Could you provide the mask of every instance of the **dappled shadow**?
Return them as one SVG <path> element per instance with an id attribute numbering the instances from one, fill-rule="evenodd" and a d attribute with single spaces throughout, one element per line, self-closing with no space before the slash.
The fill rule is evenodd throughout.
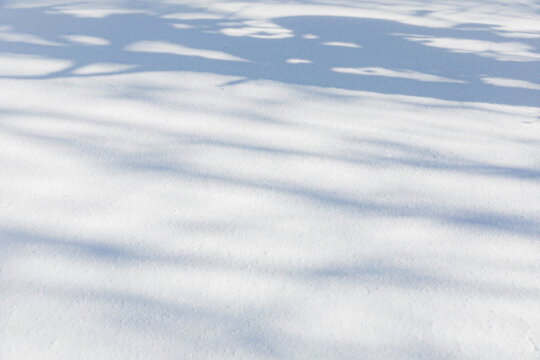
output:
<path id="1" fill-rule="evenodd" d="M 491 51 L 459 50 L 459 38 L 495 43 L 509 43 L 489 27 L 434 29 L 380 20 L 322 16 L 277 17 L 272 24 L 256 24 L 226 15 L 203 16 L 186 7 L 163 6 L 134 13 L 82 18 L 56 7 L 2 10 L 0 14 L 0 81 L 12 87 L 9 96 L 0 97 L 0 140 L 7 144 L 0 153 L 0 295 L 0 316 L 5 324 L 0 340 L 22 334 L 34 341 L 55 333 L 46 350 L 70 348 L 53 338 L 93 339 L 99 346 L 114 338 L 111 354 L 134 354 L 131 358 L 172 358 L 183 357 L 352 359 L 357 358 L 461 358 L 472 353 L 455 334 L 491 336 L 482 326 L 488 318 L 490 329 L 518 329 L 507 337 L 534 345 L 535 306 L 540 300 L 538 257 L 540 224 L 534 204 L 516 203 L 536 194 L 540 171 L 535 156 L 540 150 L 536 135 L 517 120 L 536 118 L 531 109 L 471 104 L 475 102 L 536 106 L 538 90 L 522 88 L 539 82 L 536 39 L 518 39 L 525 47 L 513 53 L 503 46 Z M 470 102 L 456 104 L 408 97 L 350 92 L 342 89 Z M 28 336 L 18 325 L 26 322 L 44 327 Z M 506 349 L 515 349 L 514 344 L 497 344 Z M 294 106 L 285 107 L 289 95 Z"/>
<path id="2" fill-rule="evenodd" d="M 15 294 L 20 299 L 27 297 L 71 309 L 84 309 L 85 316 L 64 326 L 82 335 L 97 326 L 114 329 L 117 341 L 133 331 L 144 338 L 131 349 L 127 349 L 122 353 L 158 351 L 158 355 L 166 349 L 171 354 L 218 356 L 225 357 L 241 354 L 248 357 L 281 358 L 296 355 L 320 358 L 352 359 L 360 356 L 376 358 L 380 355 L 445 358 L 455 358 L 445 348 L 433 346 L 426 340 L 412 339 L 407 342 L 377 346 L 373 344 L 342 342 L 312 337 L 308 334 L 295 334 L 293 329 L 286 330 L 277 322 L 287 316 L 293 305 L 282 301 L 277 308 L 270 299 L 257 305 L 229 306 L 218 297 L 193 303 L 191 281 L 185 281 L 186 277 L 195 279 L 210 274 L 224 280 L 233 274 L 243 280 L 242 290 L 253 287 L 253 281 L 270 284 L 281 283 L 291 295 L 306 288 L 322 289 L 338 285 L 343 289 L 366 289 L 383 294 L 389 290 L 400 292 L 414 291 L 419 295 L 440 292 L 459 297 L 479 297 L 494 300 L 539 302 L 540 298 L 540 287 L 518 285 L 510 280 L 494 283 L 471 274 L 461 279 L 410 264 L 404 259 L 377 258 L 363 261 L 310 266 L 265 264 L 246 259 L 233 259 L 225 257 L 206 257 L 195 254 L 161 253 L 155 249 L 129 245 L 114 245 L 114 238 L 101 241 L 76 237 L 71 238 L 27 232 L 16 229 L 0 229 L 0 245 L 4 251 L 0 258 L 4 265 L 10 263 L 10 257 L 39 253 L 39 261 L 48 256 L 52 260 L 39 276 L 41 283 L 21 275 L 39 275 L 22 268 L 15 278 L 3 280 L 0 292 L 4 296 Z M 521 270 L 530 271 L 524 264 L 505 262 L 486 263 L 483 259 L 462 259 L 455 264 L 467 268 L 481 268 L 496 272 Z M 76 282 L 67 282 L 68 286 L 61 286 L 62 280 L 51 277 L 55 267 L 61 267 L 63 272 L 77 274 Z M 96 285 L 88 278 L 87 273 L 109 272 L 112 267 L 124 278 L 111 274 Z M 168 284 L 169 291 L 180 292 L 172 298 L 161 292 L 151 292 L 155 282 Z M 405 321 L 397 305 L 386 304 L 387 312 Z M 197 289 L 215 297 L 215 284 L 210 283 L 205 286 L 198 285 Z M 148 283 L 152 273 L 167 275 L 171 278 L 157 278 Z M 355 301 L 366 301 L 374 294 L 365 293 Z M 402 323 L 399 327 L 404 329 L 415 324 Z M 32 312 L 40 307 L 35 305 L 25 310 Z M 84 350 L 92 354 L 97 348 Z M 361 314 L 348 314 L 354 318 Z"/>
<path id="3" fill-rule="evenodd" d="M 187 71 L 230 75 L 238 78 L 222 86 L 253 80 L 271 80 L 293 84 L 438 98 L 448 100 L 538 106 L 540 90 L 540 56 L 538 39 L 509 39 L 489 27 L 472 24 L 451 29 L 427 28 L 383 20 L 322 16 L 300 16 L 274 19 L 274 23 L 262 24 L 221 14 L 199 15 L 189 7 L 173 6 L 151 11 L 140 9 L 138 13 L 116 14 L 100 18 L 75 16 L 56 7 L 25 9 L 3 9 L 0 18 L 3 25 L 0 34 L 0 53 L 40 56 L 44 62 L 43 73 L 20 73 L 17 67 L 4 69 L 0 74 L 5 77 L 40 78 L 87 76 L 154 71 Z M 36 68 L 40 66 L 35 58 L 20 58 Z M 48 65 L 53 72 L 46 71 Z"/>
<path id="4" fill-rule="evenodd" d="M 30 249 L 39 249 L 42 254 L 54 254 L 67 259 L 77 259 L 83 262 L 96 261 L 104 265 L 130 266 L 167 267 L 171 266 L 188 271 L 199 269 L 205 271 L 249 273 L 262 277 L 285 277 L 296 283 L 312 283 L 342 281 L 365 286 L 372 284 L 416 290 L 435 289 L 485 296 L 527 298 L 534 301 L 540 301 L 540 287 L 530 286 L 518 286 L 509 282 L 496 284 L 486 281 L 470 279 L 455 279 L 443 274 L 431 273 L 425 269 L 412 267 L 397 259 L 393 263 L 382 257 L 350 263 L 337 263 L 311 266 L 266 264 L 240 259 L 214 257 L 193 253 L 181 253 L 177 251 L 164 252 L 151 248 L 121 244 L 115 244 L 115 239 L 100 240 L 77 238 L 70 238 L 33 233 L 17 229 L 0 229 L 0 245 L 8 255 Z M 474 265 L 496 269 L 501 266 L 511 268 L 524 268 L 520 270 L 533 270 L 525 265 L 511 262 L 485 263 L 484 259 L 463 259 L 458 259 L 461 266 L 470 267 Z M 212 227 L 212 223 L 208 223 L 202 231 Z M 194 234 L 184 230 L 186 237 Z"/>
<path id="5" fill-rule="evenodd" d="M 151 174 L 156 177 L 175 178 L 232 188 L 239 187 L 281 195 L 344 211 L 350 211 L 362 216 L 387 216 L 393 218 L 418 218 L 465 227 L 520 235 L 537 240 L 540 233 L 540 221 L 533 217 L 487 210 L 474 210 L 460 207 L 449 209 L 443 206 L 406 204 L 396 204 L 380 199 L 355 197 L 322 187 L 308 186 L 301 182 L 279 177 L 271 179 L 243 176 L 202 166 L 194 166 L 194 159 L 198 156 L 171 156 L 171 147 L 190 148 L 221 153 L 238 151 L 246 157 L 269 158 L 283 160 L 329 162 L 359 168 L 378 170 L 404 167 L 417 171 L 435 171 L 450 175 L 482 177 L 488 179 L 505 179 L 535 183 L 540 179 L 540 170 L 534 167 L 505 166 L 474 160 L 473 156 L 465 156 L 438 150 L 436 146 L 422 146 L 405 141 L 395 141 L 347 135 L 337 136 L 336 141 L 347 146 L 340 152 L 302 150 L 280 146 L 261 145 L 250 141 L 231 140 L 220 136 L 205 136 L 195 133 L 164 130 L 151 126 L 130 124 L 96 119 L 85 119 L 83 115 L 79 120 L 69 116 L 64 121 L 71 123 L 88 123 L 103 129 L 113 129 L 122 133 L 133 132 L 144 135 L 140 142 L 136 141 L 124 150 L 117 146 L 103 147 L 99 136 L 65 137 L 21 130 L 16 123 L 0 123 L 0 128 L 5 134 L 28 139 L 45 147 L 62 148 L 97 161 L 98 165 L 128 174 L 132 173 Z M 149 139 L 163 147 L 144 150 Z M 286 126 L 270 118 L 268 122 L 274 126 Z M 538 151 L 540 144 L 533 142 L 530 146 L 533 151 Z M 18 113 L 28 117 L 28 111 Z M 62 119 L 62 115 L 53 115 L 56 119 Z M 304 125 L 304 130 L 310 129 L 309 125 Z M 315 127 L 316 132 L 325 130 Z M 95 153 L 102 154 L 96 159 Z M 19 112 L 11 110 L 12 115 Z"/>

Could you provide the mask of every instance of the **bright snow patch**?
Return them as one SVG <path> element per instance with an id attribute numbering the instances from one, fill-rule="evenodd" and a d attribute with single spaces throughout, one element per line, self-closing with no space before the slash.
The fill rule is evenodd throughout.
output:
<path id="1" fill-rule="evenodd" d="M 540 84 L 536 84 L 528 81 L 504 78 L 495 78 L 486 77 L 482 78 L 485 83 L 497 86 L 508 87 L 520 88 L 534 90 L 540 90 Z"/>
<path id="2" fill-rule="evenodd" d="M 258 20 L 248 21 L 243 22 L 240 26 L 236 27 L 224 28 L 219 31 L 225 35 L 232 36 L 243 36 L 262 39 L 283 39 L 295 36 L 289 30 L 281 27 L 271 22 Z"/>
<path id="3" fill-rule="evenodd" d="M 162 17 L 166 19 L 185 20 L 203 20 L 220 19 L 221 17 L 222 16 L 216 14 L 202 13 L 176 13 L 172 14 L 168 14 Z"/>
<path id="4" fill-rule="evenodd" d="M 77 43 L 82 45 L 97 46 L 105 46 L 110 45 L 110 42 L 106 39 L 98 37 L 93 36 L 79 35 L 65 35 L 64 38 L 72 42 Z"/>
<path id="5" fill-rule="evenodd" d="M 336 41 L 332 41 L 330 42 L 326 42 L 322 43 L 323 45 L 330 46 L 342 47 L 357 48 L 361 48 L 361 46 L 357 44 L 349 42 L 342 42 Z"/>
<path id="6" fill-rule="evenodd" d="M 26 76 L 24 77 L 45 76 L 68 68 L 73 64 L 69 61 L 65 60 L 53 59 L 41 56 L 29 55 L 24 55 L 8 53 L 0 53 L 0 76 L 11 77 Z M 7 87 L 3 89 L 6 91 Z"/>
<path id="7" fill-rule="evenodd" d="M 23 33 L 19 33 L 15 31 L 9 26 L 0 26 L 0 42 L 4 42 L 23 43 L 31 45 L 56 46 L 62 46 L 62 44 L 54 41 L 47 40 L 35 35 L 27 34 Z"/>
<path id="8" fill-rule="evenodd" d="M 298 59 L 290 58 L 292 59 L 287 59 L 286 62 L 292 64 L 302 64 L 313 63 L 309 60 L 305 59 Z"/>
<path id="9" fill-rule="evenodd" d="M 518 42 L 497 42 L 482 40 L 454 38 L 433 37 L 427 36 L 414 35 L 412 36 L 406 36 L 406 39 L 420 43 L 429 46 L 447 49 L 453 52 L 462 53 L 469 53 L 492 58 L 503 61 L 529 62 L 530 61 L 540 61 L 540 54 L 532 51 L 535 49 L 532 46 Z"/>
<path id="10" fill-rule="evenodd" d="M 72 71 L 73 74 L 78 75 L 95 75 L 116 73 L 123 72 L 135 68 L 135 66 L 131 65 L 124 64 L 104 63 L 95 63 L 87 65 L 78 68 Z"/>
<path id="11" fill-rule="evenodd" d="M 464 82 L 460 80 L 450 79 L 434 75 L 417 72 L 409 70 L 400 70 L 402 71 L 380 68 L 372 68 L 333 68 L 332 70 L 339 73 L 344 73 L 349 74 L 369 76 L 375 76 L 390 77 L 408 79 L 427 82 L 441 82 L 460 83 Z"/>
<path id="12" fill-rule="evenodd" d="M 238 61 L 245 62 L 246 60 L 223 52 L 208 50 L 191 48 L 177 44 L 159 41 L 140 41 L 131 44 L 125 47 L 124 50 L 129 51 L 138 52 L 159 53 L 183 56 L 188 56 L 197 57 L 214 60 L 229 61 Z"/>

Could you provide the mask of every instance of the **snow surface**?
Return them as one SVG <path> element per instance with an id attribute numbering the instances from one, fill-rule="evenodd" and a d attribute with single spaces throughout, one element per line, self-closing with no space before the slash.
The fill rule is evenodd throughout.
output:
<path id="1" fill-rule="evenodd" d="M 217 0 L 97 1 L 2 1 L 0 15 L 0 359 L 540 359 L 540 5 L 533 0 L 359 1 L 221 1 Z"/>

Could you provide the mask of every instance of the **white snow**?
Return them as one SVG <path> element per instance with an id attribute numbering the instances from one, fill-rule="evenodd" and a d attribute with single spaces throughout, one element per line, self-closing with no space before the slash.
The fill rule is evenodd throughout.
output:
<path id="1" fill-rule="evenodd" d="M 128 51 L 161 53 L 184 56 L 191 56 L 214 60 L 231 61 L 247 61 L 247 60 L 222 52 L 216 51 L 212 51 L 201 49 L 191 48 L 166 42 L 144 41 L 139 41 L 126 46 L 123 50 Z"/>
<path id="2" fill-rule="evenodd" d="M 34 45 L 57 46 L 62 46 L 59 43 L 43 39 L 38 36 L 28 34 L 13 32 L 10 26 L 2 26 L 0 29 L 0 41 L 5 42 L 25 43 Z"/>
<path id="3" fill-rule="evenodd" d="M 322 43 L 323 45 L 332 46 L 344 47 L 355 48 L 360 48 L 361 46 L 357 44 L 349 42 L 343 42 L 333 41 L 329 41 L 331 42 L 326 42 Z"/>
<path id="4" fill-rule="evenodd" d="M 292 64 L 307 64 L 312 62 L 310 60 L 302 59 L 298 59 L 290 58 L 292 59 L 287 59 L 286 62 Z"/>
<path id="5" fill-rule="evenodd" d="M 540 61 L 540 6 L 534 0 L 358 1 L 247 1 L 193 0 L 129 1 L 11 0 L 0 5 L 0 359 L 538 359 L 540 355 Z"/>
<path id="6" fill-rule="evenodd" d="M 48 74 L 57 72 L 70 67 L 73 64 L 69 61 L 58 59 L 53 59 L 46 57 L 35 55 L 25 55 L 10 53 L 4 53 L 0 52 L 0 76 L 8 77 L 21 76 L 44 76 Z M 9 91 L 4 87 L 1 88 L 9 95 Z"/>
<path id="7" fill-rule="evenodd" d="M 534 47 L 520 42 L 498 42 L 470 39 L 440 38 L 424 36 L 411 36 L 407 37 L 408 40 L 420 42 L 426 45 L 436 47 L 448 49 L 454 52 L 463 53 L 472 53 L 481 56 L 492 57 L 501 61 L 540 61 L 540 53 L 531 51 Z"/>
<path id="8" fill-rule="evenodd" d="M 511 87 L 527 89 L 536 90 L 540 90 L 540 85 L 524 80 L 519 80 L 504 78 L 498 78 L 486 77 L 482 80 L 489 84 L 506 87 Z"/>
<path id="9" fill-rule="evenodd" d="M 69 41 L 83 45 L 92 46 L 105 46 L 110 45 L 110 42 L 106 39 L 101 38 L 92 36 L 80 35 L 67 35 L 63 37 Z"/>
<path id="10" fill-rule="evenodd" d="M 446 78 L 430 74 L 427 74 L 409 70 L 398 70 L 386 69 L 375 67 L 370 67 L 368 68 L 333 68 L 332 70 L 336 72 L 350 74 L 369 76 L 386 77 L 393 77 L 397 78 L 410 79 L 419 81 L 432 82 L 448 82 L 463 83 L 463 81 L 451 79 Z"/>

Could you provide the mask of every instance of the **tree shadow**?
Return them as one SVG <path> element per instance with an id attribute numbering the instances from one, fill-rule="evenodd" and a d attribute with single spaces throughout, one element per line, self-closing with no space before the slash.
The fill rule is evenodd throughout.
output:
<path id="1" fill-rule="evenodd" d="M 445 173 L 535 183 L 540 179 L 540 171 L 534 167 L 497 165 L 442 151 L 433 146 L 423 146 L 406 142 L 353 136 L 332 136 L 335 141 L 346 145 L 347 151 L 309 151 L 280 146 L 261 145 L 248 141 L 225 139 L 220 136 L 210 136 L 187 132 L 163 130 L 150 126 L 138 126 L 94 119 L 75 119 L 71 117 L 63 119 L 72 123 L 89 123 L 104 129 L 114 128 L 122 133 L 133 132 L 144 135 L 145 141 L 151 138 L 162 146 L 144 150 L 145 144 L 135 141 L 126 148 L 143 150 L 124 150 L 115 146 L 103 148 L 99 137 L 81 137 L 45 135 L 40 132 L 22 131 L 15 125 L 0 122 L 0 128 L 6 134 L 30 140 L 47 148 L 58 147 L 96 161 L 98 166 L 113 169 L 125 174 L 133 173 L 148 174 L 161 178 L 181 179 L 232 188 L 238 187 L 280 195 L 326 207 L 354 213 L 364 217 L 384 215 L 393 218 L 416 218 L 443 223 L 450 223 L 456 226 L 523 236 L 537 241 L 540 231 L 540 221 L 534 217 L 488 210 L 474 210 L 463 208 L 448 209 L 442 206 L 413 205 L 409 204 L 395 205 L 383 200 L 349 197 L 330 190 L 284 179 L 263 179 L 229 173 L 210 168 L 193 166 L 191 156 L 181 157 L 171 156 L 170 147 L 193 147 L 220 152 L 235 151 L 258 158 L 295 159 L 299 162 L 312 159 L 350 166 L 354 168 L 377 169 L 404 167 L 417 171 L 435 171 Z M 275 126 L 284 126 L 271 118 L 266 121 Z M 46 114 L 60 119 L 64 116 Z M 373 150 L 365 153 L 365 147 Z M 97 152 L 101 154 L 99 158 L 94 157 Z M 19 112 L 11 110 L 12 115 Z"/>
<path id="2" fill-rule="evenodd" d="M 447 100 L 537 106 L 538 91 L 491 85 L 481 78 L 504 78 L 539 83 L 538 61 L 513 61 L 496 59 L 508 53 L 455 52 L 433 46 L 433 39 L 474 39 L 496 43 L 504 40 L 489 29 L 437 29 L 417 27 L 387 21 L 331 17 L 294 17 L 275 19 L 276 28 L 234 19 L 163 18 L 173 11 L 192 14 L 193 8 L 165 7 L 162 12 L 113 15 L 101 18 L 78 17 L 58 11 L 57 6 L 34 9 L 5 9 L 0 14 L 5 33 L 32 35 L 3 37 L 0 53 L 65 60 L 70 65 L 57 71 L 28 76 L 3 73 L 4 78 L 41 79 L 100 76 L 157 71 L 207 72 L 235 78 L 223 86 L 265 79 L 289 84 L 437 98 Z M 540 224 L 537 218 L 508 211 L 473 210 L 458 206 L 401 203 L 339 192 L 339 186 L 327 188 L 281 176 L 251 176 L 208 166 L 193 166 L 192 160 L 210 149 L 212 154 L 234 151 L 260 161 L 293 159 L 297 165 L 310 160 L 315 168 L 325 162 L 370 170 L 388 167 L 404 167 L 408 169 L 534 183 L 540 178 L 537 167 L 496 165 L 443 151 L 439 148 L 371 137 L 367 134 L 329 134 L 322 128 L 314 129 L 343 146 L 340 150 L 312 146 L 306 150 L 284 145 L 261 144 L 250 138 L 174 131 L 147 124 L 143 125 L 82 114 L 45 113 L 37 109 L 13 109 L 0 111 L 6 117 L 26 116 L 92 125 L 102 131 L 43 134 L 43 128 L 18 128 L 14 122 L 0 122 L 3 135 L 30 141 L 45 152 L 60 149 L 123 177 L 142 175 L 163 179 L 191 181 L 217 187 L 223 192 L 246 189 L 257 194 L 269 194 L 331 213 L 335 211 L 364 223 L 376 218 L 430 222 L 482 233 L 538 244 Z M 533 281 L 516 284 L 511 278 L 493 279 L 485 273 L 514 269 L 518 261 L 492 262 L 456 256 L 455 265 L 485 271 L 476 277 L 454 278 L 446 271 L 434 272 L 391 254 L 381 259 L 353 259 L 325 264 L 297 265 L 262 262 L 255 255 L 237 259 L 225 251 L 209 256 L 196 252 L 162 251 L 147 246 L 116 243 L 111 239 L 53 235 L 0 225 L 0 259 L 16 257 L 21 249 L 38 249 L 33 259 L 51 258 L 60 267 L 72 260 L 78 264 L 108 269 L 117 274 L 144 275 L 145 269 L 202 270 L 197 296 L 212 296 L 205 281 L 209 272 L 226 279 L 237 277 L 265 284 L 280 283 L 284 287 L 275 291 L 279 295 L 296 289 L 306 299 L 314 293 L 308 289 L 324 289 L 346 283 L 348 291 L 379 287 L 400 293 L 428 291 L 494 300 L 538 302 L 540 291 Z M 385 353 L 391 358 L 453 358 L 452 354 L 416 337 L 391 347 L 347 342 L 332 336 L 323 339 L 286 331 L 275 324 L 289 304 L 297 312 L 299 304 L 269 303 L 235 309 L 160 297 L 165 294 L 144 294 L 123 290 L 122 286 L 96 289 L 78 278 L 81 283 L 39 282 L 47 277 L 34 274 L 36 283 L 23 283 L 24 276 L 12 279 L 17 288 L 0 287 L 0 292 L 21 293 L 62 299 L 63 309 L 82 304 L 85 311 L 100 306 L 104 309 L 96 321 L 111 326 L 115 331 L 140 333 L 165 346 L 186 344 L 188 354 L 222 354 L 231 349 L 240 349 L 242 354 L 268 358 L 375 358 Z M 177 225 L 170 240 L 198 239 L 201 232 L 214 230 L 227 240 L 235 240 L 220 224 L 206 218 L 197 226 L 183 227 L 181 215 L 166 214 L 159 226 Z M 157 100 L 164 89 L 154 85 L 134 86 L 114 96 L 150 102 Z M 231 112 L 222 115 L 273 126 L 288 126 L 284 120 L 256 112 Z M 394 325 L 408 320 L 398 306 L 384 309 L 395 313 Z M 522 40 L 532 48 L 524 57 L 537 50 L 535 40 Z M 182 285 L 165 278 L 169 288 Z M 94 64 L 117 64 L 125 67 L 102 67 Z M 299 124 L 300 130 L 313 130 L 309 124 Z M 263 237 L 270 248 L 275 237 Z M 162 238 L 149 238 L 148 243 L 158 244 Z M 196 150 L 184 153 L 176 150 L 188 147 Z M 362 153 L 361 148 L 371 148 L 371 153 Z M 144 147 L 147 138 L 154 146 Z M 262 229 L 273 236 L 271 227 Z M 137 136 L 123 138 L 128 132 Z M 97 279 L 103 286 L 107 279 Z M 126 229 L 128 236 L 136 230 Z"/>
<path id="3" fill-rule="evenodd" d="M 271 283 L 276 280 L 287 284 L 288 291 L 307 287 L 324 288 L 331 284 L 360 289 L 368 286 L 377 289 L 391 289 L 395 291 L 436 292 L 474 296 L 495 300 L 503 298 L 507 301 L 539 301 L 540 288 L 533 286 L 519 286 L 509 281 L 492 282 L 466 278 L 457 279 L 402 263 L 392 263 L 386 258 L 354 263 L 339 263 L 316 266 L 285 266 L 236 261 L 223 257 L 204 258 L 191 253 L 183 256 L 160 253 L 153 249 L 127 247 L 93 239 L 72 238 L 46 235 L 13 229 L 1 228 L 0 233 L 0 245 L 4 252 L 1 257 L 4 262 L 22 250 L 39 251 L 40 257 L 53 256 L 55 266 L 62 266 L 67 271 L 73 267 L 69 263 L 76 260 L 82 271 L 88 271 L 90 264 L 119 273 L 132 273 L 121 287 L 112 279 L 102 279 L 99 287 L 85 283 L 84 276 L 79 276 L 78 281 L 62 287 L 62 280 L 46 281 L 51 276 L 43 273 L 37 277 L 45 283 L 25 280 L 23 276 L 5 283 L 0 287 L 0 294 L 16 294 L 19 298 L 28 296 L 48 304 L 59 302 L 63 308 L 77 309 L 83 307 L 87 313 L 82 318 L 75 318 L 70 314 L 63 315 L 62 320 L 73 320 L 64 326 L 73 331 L 87 331 L 97 325 L 113 330 L 116 338 L 121 339 L 132 332 L 143 336 L 144 340 L 137 343 L 136 348 L 144 354 L 150 348 L 168 349 L 171 354 L 219 356 L 243 355 L 248 357 L 277 358 L 289 357 L 293 354 L 318 358 L 352 359 L 361 356 L 368 358 L 385 354 L 403 357 L 415 357 L 454 358 L 446 350 L 419 339 L 394 344 L 387 340 L 387 346 L 335 341 L 331 339 L 312 338 L 308 335 L 299 337 L 279 327 L 276 318 L 286 316 L 287 304 L 280 304 L 280 308 L 274 308 L 269 304 L 257 306 L 243 306 L 241 310 L 221 305 L 219 299 L 213 299 L 216 304 L 206 301 L 195 304 L 189 296 L 178 296 L 172 299 L 164 294 L 148 294 L 142 289 L 128 287 L 136 274 L 143 277 L 144 269 L 163 270 L 192 273 L 196 277 L 209 272 L 225 278 L 230 273 L 245 277 L 247 289 L 252 278 Z M 498 271 L 515 267 L 513 263 L 483 263 L 483 259 L 474 259 L 474 265 Z M 183 283 L 170 279 L 155 280 L 168 283 L 171 289 L 183 289 Z M 211 296 L 212 290 L 200 283 L 201 290 Z M 86 352 L 100 351 L 98 341 L 94 348 Z M 472 266 L 460 258 L 458 265 Z"/>
<path id="4" fill-rule="evenodd" d="M 115 14 L 101 18 L 77 17 L 53 7 L 26 9 L 3 9 L 0 19 L 4 25 L 0 45 L 0 52 L 21 55 L 29 55 L 64 61 L 65 65 L 55 71 L 29 77 L 38 78 L 109 75 L 123 73 L 158 71 L 183 71 L 209 73 L 232 76 L 238 78 L 222 86 L 246 81 L 269 80 L 291 84 L 436 98 L 445 100 L 533 106 L 538 106 L 540 97 L 539 39 L 508 39 L 489 27 L 472 24 L 450 29 L 420 27 L 382 20 L 324 16 L 305 16 L 278 18 L 271 24 L 261 24 L 245 19 L 228 18 L 224 15 L 195 16 L 192 8 L 175 6 L 152 12 L 145 10 L 132 14 Z M 3 77 L 18 77 L 4 70 Z"/>

